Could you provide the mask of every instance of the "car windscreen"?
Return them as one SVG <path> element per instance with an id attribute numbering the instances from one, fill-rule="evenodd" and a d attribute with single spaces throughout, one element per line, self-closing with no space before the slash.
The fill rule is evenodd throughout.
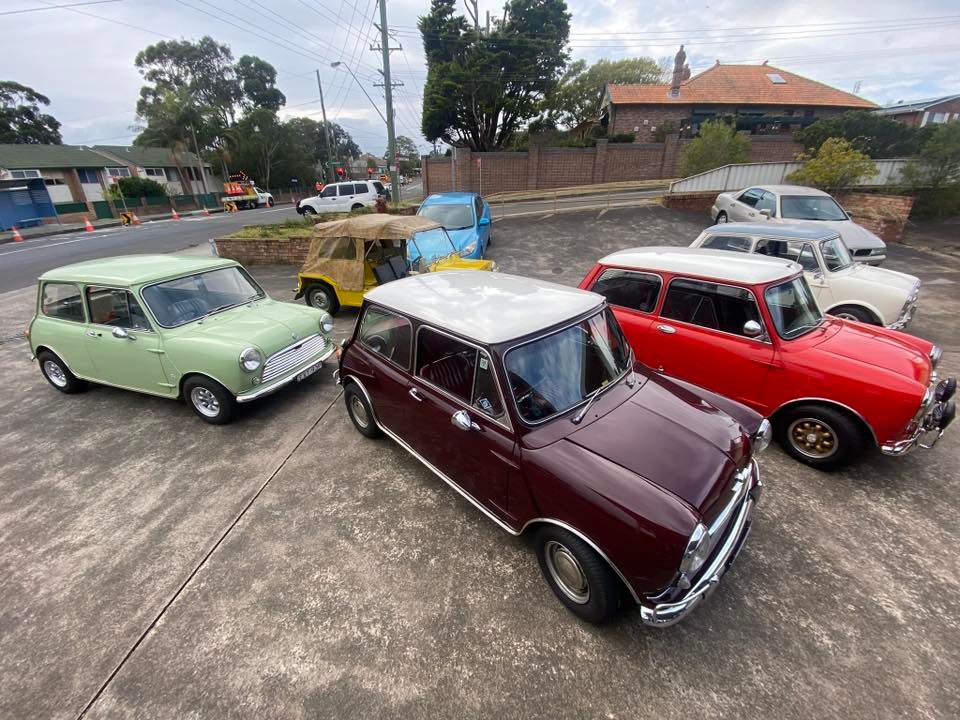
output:
<path id="1" fill-rule="evenodd" d="M 425 266 L 443 258 L 460 255 L 443 227 L 427 230 L 415 233 L 407 244 L 407 257 L 413 267 L 421 271 L 425 270 Z"/>
<path id="2" fill-rule="evenodd" d="M 611 310 L 606 309 L 572 326 L 509 350 L 505 357 L 505 366 L 516 405 L 521 418 L 531 424 L 539 423 L 571 409 L 623 375 L 628 370 L 631 360 L 630 349 Z"/>
<path id="3" fill-rule="evenodd" d="M 820 242 L 821 254 L 828 270 L 832 272 L 844 269 L 851 266 L 853 262 L 848 249 L 840 237 Z"/>
<path id="4" fill-rule="evenodd" d="M 811 220 L 818 221 L 844 221 L 848 219 L 846 215 L 834 199 L 828 196 L 808 195 L 785 196 L 781 196 L 781 218 L 786 219 Z"/>
<path id="5" fill-rule="evenodd" d="M 799 276 L 789 281 L 767 288 L 764 294 L 769 312 L 779 336 L 785 339 L 792 339 L 800 336 L 819 326 L 824 318 L 804 277 Z"/>
<path id="6" fill-rule="evenodd" d="M 262 290 L 245 271 L 238 267 L 227 267 L 182 277 L 148 286 L 142 290 L 142 297 L 159 324 L 167 328 L 176 327 L 201 318 L 207 315 L 241 305 L 264 295 Z"/>
<path id="7" fill-rule="evenodd" d="M 449 230 L 469 228 L 473 225 L 473 212 L 471 204 L 434 204 L 422 206 L 418 214 L 435 221 Z"/>

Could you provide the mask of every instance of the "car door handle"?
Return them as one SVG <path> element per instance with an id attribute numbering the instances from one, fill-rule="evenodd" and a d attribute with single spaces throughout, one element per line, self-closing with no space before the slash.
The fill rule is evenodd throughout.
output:
<path id="1" fill-rule="evenodd" d="M 419 402 L 422 402 L 424 398 L 421 396 L 416 388 L 411 388 L 408 394 L 414 399 Z"/>
<path id="2" fill-rule="evenodd" d="M 102 333 L 95 331 L 92 330 L 85 333 L 87 336 L 94 337 L 101 337 Z"/>
<path id="3" fill-rule="evenodd" d="M 666 334 L 673 334 L 677 333 L 676 328 L 668 325 L 660 324 L 656 326 L 659 332 Z"/>

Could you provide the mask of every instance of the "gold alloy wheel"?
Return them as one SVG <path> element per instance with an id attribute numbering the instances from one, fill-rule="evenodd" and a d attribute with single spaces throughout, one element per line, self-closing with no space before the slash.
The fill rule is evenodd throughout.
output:
<path id="1" fill-rule="evenodd" d="M 836 453 L 838 448 L 838 437 L 832 427 L 822 420 L 814 418 L 804 417 L 796 420 L 789 426 L 787 435 L 792 446 L 800 453 L 813 459 L 821 460 L 830 457 Z"/>

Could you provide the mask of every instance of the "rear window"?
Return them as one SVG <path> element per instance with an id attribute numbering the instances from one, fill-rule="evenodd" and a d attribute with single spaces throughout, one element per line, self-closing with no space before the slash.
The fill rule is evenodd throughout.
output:
<path id="1" fill-rule="evenodd" d="M 383 184 L 379 181 L 375 181 L 372 183 L 377 192 L 381 194 L 384 192 L 384 188 Z"/>
<path id="2" fill-rule="evenodd" d="M 63 283 L 44 283 L 41 299 L 41 311 L 45 316 L 72 321 L 81 322 L 85 320 L 81 294 L 77 285 Z"/>

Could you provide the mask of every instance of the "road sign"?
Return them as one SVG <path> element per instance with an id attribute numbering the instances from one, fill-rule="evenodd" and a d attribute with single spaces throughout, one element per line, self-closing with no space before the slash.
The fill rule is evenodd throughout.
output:
<path id="1" fill-rule="evenodd" d="M 299 182 L 298 178 L 290 178 L 290 183 L 293 184 L 298 184 Z"/>

